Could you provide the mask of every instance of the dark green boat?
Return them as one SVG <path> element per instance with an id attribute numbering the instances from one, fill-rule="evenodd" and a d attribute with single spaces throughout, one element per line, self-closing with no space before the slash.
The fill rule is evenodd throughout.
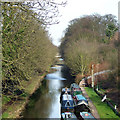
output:
<path id="1" fill-rule="evenodd" d="M 82 94 L 81 88 L 79 87 L 80 86 L 75 83 L 74 83 L 72 84 L 71 84 L 70 88 L 72 97 L 76 96 L 74 95 Z"/>

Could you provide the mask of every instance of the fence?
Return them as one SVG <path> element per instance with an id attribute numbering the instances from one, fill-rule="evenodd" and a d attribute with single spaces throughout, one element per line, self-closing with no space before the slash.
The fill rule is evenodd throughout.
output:
<path id="1" fill-rule="evenodd" d="M 115 113 L 117 115 L 120 117 L 120 113 L 116 110 L 114 105 L 108 100 L 106 98 L 106 102 Z M 99 92 L 95 89 L 94 90 L 102 99 L 105 95 Z"/>

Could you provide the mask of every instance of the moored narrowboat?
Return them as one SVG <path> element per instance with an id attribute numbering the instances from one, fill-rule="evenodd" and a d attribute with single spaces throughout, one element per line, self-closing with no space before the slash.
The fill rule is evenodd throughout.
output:
<path id="1" fill-rule="evenodd" d="M 74 105 L 75 103 L 74 108 L 76 112 L 78 112 L 87 111 L 85 112 L 90 112 L 90 109 L 89 108 L 87 99 L 82 95 L 76 95 L 74 98 Z"/>
<path id="2" fill-rule="evenodd" d="M 74 95 L 82 94 L 81 88 L 79 87 L 80 86 L 75 83 L 74 83 L 72 84 L 71 84 L 70 88 L 72 97 L 76 96 Z"/>
<path id="3" fill-rule="evenodd" d="M 62 88 L 60 98 L 60 102 L 61 104 L 63 94 L 71 94 L 70 89 L 66 87 L 64 88 Z"/>
<path id="4" fill-rule="evenodd" d="M 72 83 L 70 87 L 70 90 L 76 90 L 74 89 L 78 90 L 82 90 L 81 89 L 78 84 L 74 83 Z"/>
<path id="5" fill-rule="evenodd" d="M 61 113 L 68 111 L 70 112 L 74 112 L 74 106 L 73 99 L 71 95 L 65 93 L 65 94 L 62 95 L 61 100 Z"/>

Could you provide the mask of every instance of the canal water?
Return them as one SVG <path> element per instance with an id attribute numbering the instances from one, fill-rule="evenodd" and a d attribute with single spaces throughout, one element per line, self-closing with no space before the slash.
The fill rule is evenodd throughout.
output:
<path id="1" fill-rule="evenodd" d="M 38 100 L 37 100 L 32 108 L 32 109 L 29 110 L 29 109 L 25 111 L 23 116 L 25 117 L 23 118 L 61 118 L 61 112 L 60 114 L 61 110 L 60 99 L 61 90 L 62 88 L 67 86 L 68 87 L 73 82 L 73 78 L 69 75 L 69 73 L 64 65 L 56 65 L 50 69 L 56 69 L 56 71 L 47 75 L 45 79 L 47 82 L 47 87 L 48 91 L 41 95 L 40 96 Z"/>

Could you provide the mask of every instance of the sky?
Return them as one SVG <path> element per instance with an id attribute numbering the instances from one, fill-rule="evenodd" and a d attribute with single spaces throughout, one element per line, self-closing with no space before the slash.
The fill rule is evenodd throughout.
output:
<path id="1" fill-rule="evenodd" d="M 67 0 L 67 5 L 64 7 L 59 7 L 59 11 L 61 15 L 61 16 L 62 17 L 58 18 L 60 22 L 59 24 L 51 25 L 49 29 L 49 33 L 51 38 L 52 38 L 52 41 L 54 45 L 58 46 L 60 45 L 60 41 L 61 39 L 64 35 L 65 30 L 68 26 L 70 21 L 76 18 L 79 18 L 85 15 L 89 15 L 96 14 L 96 13 L 102 15 L 108 14 L 112 14 L 116 16 L 118 19 L 118 3 L 120 0 Z M 66 0 L 62 0 L 60 1 L 64 1 Z"/>

